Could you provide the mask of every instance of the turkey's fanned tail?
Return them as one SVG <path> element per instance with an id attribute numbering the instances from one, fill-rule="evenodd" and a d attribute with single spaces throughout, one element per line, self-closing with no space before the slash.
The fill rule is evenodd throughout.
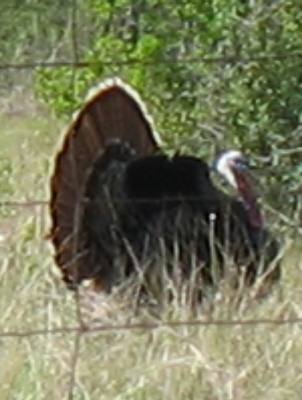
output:
<path id="1" fill-rule="evenodd" d="M 64 281 L 71 285 L 77 284 L 84 279 L 93 278 L 103 268 L 109 271 L 110 265 L 96 265 L 95 261 L 106 264 L 106 255 L 94 257 L 95 249 L 89 247 L 87 236 L 83 230 L 85 223 L 84 219 L 98 217 L 100 225 L 108 223 L 99 216 L 108 217 L 108 204 L 102 205 L 102 193 L 104 182 L 98 185 L 99 179 L 103 179 L 107 183 L 115 178 L 116 173 L 112 167 L 110 178 L 106 178 L 106 171 L 111 164 L 118 163 L 127 164 L 130 160 L 155 153 L 160 141 L 157 134 L 141 100 L 136 92 L 117 78 L 106 81 L 91 93 L 83 107 L 76 115 L 64 136 L 63 145 L 56 157 L 54 170 L 51 181 L 51 199 L 50 203 L 52 220 L 51 237 L 55 250 L 55 259 L 63 274 Z M 105 233 L 110 227 L 104 226 L 96 229 L 96 233 Z M 87 205 L 90 201 L 89 212 Z"/>

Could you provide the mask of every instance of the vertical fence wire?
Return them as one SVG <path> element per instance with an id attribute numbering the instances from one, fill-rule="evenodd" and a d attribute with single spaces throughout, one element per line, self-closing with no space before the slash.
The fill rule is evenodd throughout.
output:
<path id="1" fill-rule="evenodd" d="M 76 377 L 80 351 L 82 332 L 84 325 L 83 317 L 82 313 L 81 300 L 78 287 L 75 288 L 74 298 L 76 309 L 75 308 L 77 322 L 80 329 L 75 335 L 74 344 L 71 360 L 69 381 L 68 396 L 68 400 L 73 400 L 75 395 L 76 387 Z M 78 4 L 77 0 L 72 0 L 71 21 L 71 34 L 70 34 L 73 59 L 74 64 L 72 68 L 72 89 L 73 97 L 76 98 L 77 92 L 77 73 L 76 66 L 79 61 L 78 36 Z M 77 238 L 78 227 L 75 227 L 76 236 Z"/>

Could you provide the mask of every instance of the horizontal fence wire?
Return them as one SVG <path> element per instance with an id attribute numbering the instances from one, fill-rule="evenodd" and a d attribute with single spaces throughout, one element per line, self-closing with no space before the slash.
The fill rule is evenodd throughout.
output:
<path id="1" fill-rule="evenodd" d="M 11 201 L 7 200 L 1 201 L 0 199 L 0 209 L 1 207 L 14 208 L 28 208 L 40 206 L 47 206 L 49 205 L 49 201 L 45 200 L 38 200 L 18 201 Z"/>
<path id="2" fill-rule="evenodd" d="M 193 204 L 198 202 L 202 203 L 203 201 L 208 202 L 209 200 L 213 200 L 213 196 L 209 195 L 183 195 L 179 195 L 171 196 L 165 196 L 156 198 L 146 197 L 142 197 L 134 198 L 123 196 L 118 197 L 114 196 L 98 196 L 98 202 L 104 201 L 102 202 L 105 204 L 111 203 L 112 205 L 125 204 L 158 204 L 163 205 L 177 202 L 178 204 L 185 203 L 183 204 L 189 203 Z M 39 200 L 17 201 L 0 201 L 0 207 L 25 208 L 29 207 L 42 206 L 46 206 L 50 205 L 51 201 L 49 200 Z M 95 200 L 83 197 L 82 199 L 77 199 L 78 203 L 84 207 L 95 203 Z"/>
<path id="3" fill-rule="evenodd" d="M 107 205 L 109 200 L 112 206 L 116 206 L 124 204 L 140 204 L 144 205 L 153 204 L 157 204 L 163 207 L 164 206 L 175 205 L 175 201 L 178 205 L 185 204 L 196 205 L 196 203 L 208 202 L 213 198 L 202 195 L 203 196 L 173 196 L 155 199 L 153 198 L 136 198 L 136 199 L 124 197 L 117 198 L 112 197 L 103 199 Z M 31 208 L 46 207 L 50 207 L 51 203 L 51 200 L 35 199 L 31 199 L 33 200 L 21 201 L 0 200 L 0 208 L 24 209 L 25 210 Z M 275 209 L 267 203 L 263 203 L 264 208 L 271 214 L 286 226 L 296 231 L 300 235 L 302 235 L 302 227 L 297 221 L 290 218 L 280 211 Z M 82 204 L 85 206 L 86 201 L 84 200 Z M 215 218 L 214 212 L 213 214 Z"/>
<path id="4" fill-rule="evenodd" d="M 202 201 L 208 202 L 209 200 L 213 200 L 213 196 L 209 195 L 181 195 L 165 196 L 156 198 L 146 197 L 142 197 L 134 198 L 123 196 L 118 197 L 114 196 L 110 196 L 106 197 L 98 196 L 98 201 L 103 201 L 104 203 L 121 204 L 168 204 L 172 202 L 182 203 L 189 203 L 204 202 Z M 0 201 L 0 207 L 23 207 L 46 206 L 50 205 L 51 201 L 50 200 L 36 199 L 24 201 L 14 201 L 6 200 Z M 85 206 L 85 205 L 94 204 L 95 199 L 84 198 L 76 200 L 82 205 Z M 279 212 L 270 207 L 269 206 L 269 210 L 273 212 L 277 213 Z"/>
<path id="5" fill-rule="evenodd" d="M 110 67 L 123 66 L 140 65 L 149 66 L 163 64 L 187 64 L 210 63 L 223 63 L 227 64 L 232 63 L 244 63 L 269 61 L 271 60 L 282 61 L 288 59 L 302 59 L 302 52 L 292 52 L 294 53 L 272 54 L 264 54 L 248 56 L 244 57 L 240 56 L 206 57 L 168 58 L 169 57 L 162 58 L 158 58 L 154 60 L 138 59 L 108 61 L 98 61 L 100 60 L 91 61 L 77 60 L 77 58 L 73 61 L 68 60 L 51 62 L 47 61 L 16 63 L 0 63 L 0 70 L 4 70 L 15 69 L 20 70 L 24 69 L 49 68 L 59 68 L 63 67 L 80 68 L 85 68 L 101 66 L 106 66 Z"/>
<path id="6" fill-rule="evenodd" d="M 83 325 L 67 327 L 61 327 L 50 329 L 41 329 L 21 331 L 7 331 L 0 332 L 0 338 L 25 338 L 44 335 L 80 334 L 89 334 L 106 332 L 133 331 L 141 330 L 148 331 L 160 328 L 165 328 L 194 327 L 203 327 L 212 326 L 231 327 L 242 326 L 244 327 L 260 325 L 287 325 L 302 324 L 302 318 L 277 319 L 264 318 L 256 319 L 238 319 L 234 320 L 230 319 L 222 320 L 189 320 L 185 321 L 179 320 L 144 323 L 114 324 L 106 324 L 98 326 L 87 326 Z"/>

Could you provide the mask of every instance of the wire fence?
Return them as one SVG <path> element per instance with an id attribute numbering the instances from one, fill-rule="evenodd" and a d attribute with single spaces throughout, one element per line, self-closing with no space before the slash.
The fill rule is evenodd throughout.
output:
<path id="1" fill-rule="evenodd" d="M 243 327 L 247 329 L 253 327 L 264 325 L 270 326 L 285 326 L 298 325 L 302 324 L 302 318 L 298 317 L 280 318 L 264 318 L 242 319 L 231 318 L 221 319 L 216 319 L 211 317 L 199 319 L 169 320 L 158 320 L 150 322 L 112 323 L 107 322 L 87 324 L 83 316 L 82 303 L 77 289 L 73 298 L 75 300 L 77 325 L 64 325 L 49 329 L 37 329 L 33 328 L 24 330 L 0 330 L 0 339 L 26 339 L 41 336 L 61 336 L 72 335 L 74 339 L 73 349 L 70 355 L 69 382 L 67 392 L 67 399 L 75 399 L 77 386 L 76 381 L 77 366 L 80 359 L 81 351 L 84 345 L 82 338 L 88 336 L 100 333 L 137 332 L 149 332 L 153 330 L 165 328 L 178 329 L 182 327 L 190 327 L 201 328 L 214 327 L 228 328 Z M 32 200 L 23 202 L 7 201 L 0 202 L 0 206 L 18 208 L 24 209 L 49 206 L 49 201 L 45 200 Z"/>
<path id="2" fill-rule="evenodd" d="M 302 324 L 302 318 L 294 318 L 278 319 L 262 318 L 260 319 L 245 319 L 208 320 L 185 320 L 165 321 L 161 321 L 150 323 L 109 324 L 95 326 L 80 325 L 67 327 L 67 326 L 51 329 L 42 329 L 22 331 L 6 331 L 0 332 L 0 338 L 25 338 L 43 335 L 82 334 L 91 334 L 101 332 L 135 331 L 148 331 L 164 327 L 175 328 L 187 326 L 190 327 L 202 327 L 213 326 L 230 327 L 243 326 L 245 327 L 261 325 L 277 325 L 277 326 L 298 324 Z"/>
<path id="3" fill-rule="evenodd" d="M 204 327 L 215 326 L 232 328 L 238 326 L 247 327 L 262 325 L 269 325 L 280 326 L 298 324 L 302 324 L 302 318 L 287 318 L 283 319 L 263 318 L 256 319 L 194 320 L 160 321 L 144 323 L 108 324 L 103 324 L 88 326 L 83 322 L 80 299 L 76 292 L 75 298 L 77 313 L 77 326 L 62 326 L 51 329 L 32 329 L 24 331 L 14 330 L 0 330 L 0 339 L 14 338 L 19 339 L 38 336 L 61 335 L 75 335 L 73 350 L 71 357 L 69 384 L 67 398 L 71 400 L 75 397 L 76 378 L 75 380 L 77 366 L 80 356 L 80 351 L 82 343 L 81 339 L 85 335 L 101 332 L 136 331 L 149 331 L 164 327 L 177 328 L 185 326 L 192 327 Z M 148 66 L 163 64 L 170 64 L 219 63 L 227 64 L 232 63 L 244 63 L 256 61 L 260 61 L 265 62 L 275 60 L 285 61 L 292 58 L 302 59 L 302 52 L 275 54 L 261 54 L 248 57 L 229 56 L 219 57 L 210 57 L 170 58 L 157 59 L 153 61 L 140 59 L 107 61 L 84 61 L 80 59 L 78 41 L 78 27 L 77 2 L 72 0 L 72 22 L 71 39 L 73 55 L 73 60 L 47 62 L 43 61 L 36 61 L 28 63 L 0 63 L 0 71 L 17 70 L 33 70 L 39 68 L 58 68 L 67 67 L 75 71 L 80 68 L 88 68 L 98 66 L 108 66 L 112 67 L 138 64 Z M 25 201 L 5 200 L 0 200 L 0 207 L 4 207 L 24 209 L 39 207 L 48 207 L 50 202 L 46 199 L 33 199 Z"/>
<path id="4" fill-rule="evenodd" d="M 93 61 L 80 61 L 76 55 L 74 62 L 69 60 L 63 61 L 43 62 L 43 61 L 27 63 L 8 63 L 0 64 L 0 70 L 7 70 L 11 69 L 20 70 L 33 70 L 37 68 L 43 68 L 47 69 L 52 68 L 57 68 L 68 67 L 78 69 L 96 67 L 114 67 L 138 65 L 147 66 L 156 66 L 160 64 L 193 64 L 212 63 L 233 64 L 237 63 L 242 64 L 259 61 L 263 62 L 266 61 L 274 61 L 272 60 L 283 61 L 289 59 L 302 59 L 302 53 L 298 52 L 293 53 L 271 54 L 257 55 L 246 57 L 238 56 L 208 57 L 198 57 L 176 58 L 159 58 L 155 60 L 134 59 L 126 60 L 102 61 L 97 60 Z"/>
<path id="5" fill-rule="evenodd" d="M 78 324 L 74 326 L 63 326 L 51 329 L 8 330 L 0 331 L 0 339 L 18 339 L 18 340 L 38 337 L 39 336 L 57 336 L 72 335 L 74 339 L 73 349 L 70 355 L 69 380 L 67 395 L 67 399 L 74 399 L 76 395 L 76 376 L 77 366 L 80 359 L 80 352 L 82 344 L 82 337 L 100 333 L 139 332 L 149 332 L 153 330 L 165 328 L 178 329 L 184 327 L 206 328 L 210 327 L 233 328 L 238 327 L 249 328 L 264 325 L 277 327 L 297 325 L 302 325 L 302 318 L 297 317 L 285 318 L 269 318 L 247 319 L 200 319 L 178 320 L 159 320 L 154 322 L 118 323 L 114 324 L 110 323 L 87 325 L 83 320 L 81 308 L 81 303 L 77 294 L 74 297 L 76 303 Z"/>
<path id="6" fill-rule="evenodd" d="M 50 201 L 41 199 L 33 199 L 31 200 L 22 201 L 6 200 L 0 200 L 0 209 L 6 209 L 6 208 L 23 210 L 21 209 L 44 208 L 50 208 Z M 295 231 L 298 235 L 302 235 L 302 228 L 299 224 L 298 221 L 294 220 L 280 211 L 275 209 L 268 204 L 263 204 L 264 208 L 271 214 L 273 215 L 276 220 L 285 226 Z M 111 199 L 115 204 L 130 203 L 152 204 L 169 205 L 169 203 L 173 204 L 175 202 L 179 203 L 182 201 L 181 197 L 167 197 L 164 199 L 149 199 L 151 198 L 133 199 L 121 198 Z M 203 201 L 207 202 L 209 199 L 204 196 L 186 196 L 185 201 L 190 203 L 190 204 L 203 202 Z"/>

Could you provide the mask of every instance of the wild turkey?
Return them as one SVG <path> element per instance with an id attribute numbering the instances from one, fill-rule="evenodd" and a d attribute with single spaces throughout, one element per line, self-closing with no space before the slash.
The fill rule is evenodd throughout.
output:
<path id="1" fill-rule="evenodd" d="M 250 284 L 254 282 L 257 275 L 265 273 L 272 282 L 280 278 L 280 266 L 271 264 L 278 254 L 278 244 L 266 228 L 249 180 L 244 158 L 239 151 L 224 152 L 216 161 L 216 169 L 242 195 L 239 199 L 226 195 L 213 185 L 210 175 L 210 169 L 204 161 L 195 157 L 175 155 L 172 159 L 160 151 L 160 139 L 144 106 L 136 92 L 117 78 L 105 82 L 91 95 L 66 132 L 62 148 L 56 157 L 54 170 L 51 182 L 51 217 L 52 221 L 51 236 L 55 251 L 55 260 L 62 272 L 64 280 L 71 289 L 85 280 L 92 280 L 100 288 L 107 290 L 118 284 L 126 277 L 138 275 L 148 265 L 152 276 L 156 255 L 161 249 L 167 258 L 173 258 L 177 249 L 179 274 L 184 278 L 198 265 L 202 284 L 214 284 L 212 267 L 215 262 L 221 277 L 226 273 L 226 258 L 231 257 L 238 269 L 245 265 L 245 281 Z M 197 260 L 193 267 L 192 256 Z"/>

